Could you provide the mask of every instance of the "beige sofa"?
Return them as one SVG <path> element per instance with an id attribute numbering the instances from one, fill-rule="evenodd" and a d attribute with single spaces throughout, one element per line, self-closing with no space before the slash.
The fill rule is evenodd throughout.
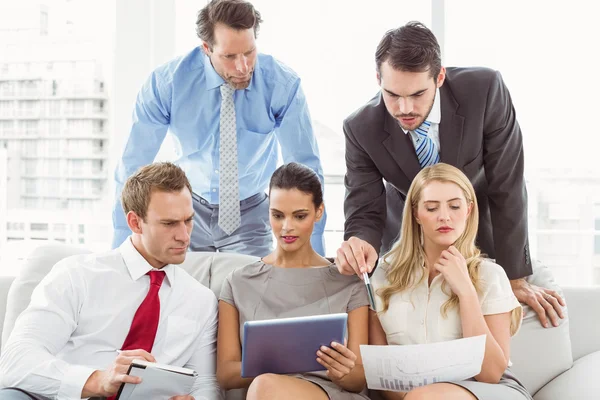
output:
<path id="1" fill-rule="evenodd" d="M 534 396 L 535 400 L 600 399 L 600 287 L 588 288 L 562 288 L 568 304 L 568 318 L 557 328 L 543 329 L 534 314 L 528 309 L 520 332 L 512 341 L 512 351 L 513 371 Z M 17 277 L 0 277 L 0 327 L 3 344 L 7 340 L 18 316 L 28 305 L 32 290 L 59 259 L 76 254 L 87 253 L 86 249 L 60 244 L 47 243 L 35 248 L 26 256 Z M 212 289 L 217 297 L 224 278 L 231 271 L 254 261 L 255 257 L 224 253 L 190 253 L 182 267 L 203 284 Z M 557 289 L 547 268 L 538 267 L 531 281 Z M 240 393 L 227 393 L 227 399 L 241 398 Z"/>

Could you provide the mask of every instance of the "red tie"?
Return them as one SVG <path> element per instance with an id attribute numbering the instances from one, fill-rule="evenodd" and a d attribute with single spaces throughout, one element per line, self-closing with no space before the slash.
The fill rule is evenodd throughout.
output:
<path id="1" fill-rule="evenodd" d="M 147 295 L 140 305 L 135 314 L 128 334 L 120 350 L 132 350 L 143 349 L 150 353 L 153 346 L 159 321 L 160 313 L 160 300 L 158 294 L 166 273 L 163 271 L 152 270 L 147 273 L 150 277 L 150 286 Z M 114 400 L 116 396 L 111 396 L 106 400 Z"/>
<path id="2" fill-rule="evenodd" d="M 150 277 L 150 286 L 147 295 L 135 313 L 129 332 L 120 350 L 130 350 L 143 349 L 150 353 L 152 350 L 158 326 L 160 314 L 160 302 L 158 294 L 165 276 L 164 271 L 156 271 L 154 270 L 147 273 Z"/>

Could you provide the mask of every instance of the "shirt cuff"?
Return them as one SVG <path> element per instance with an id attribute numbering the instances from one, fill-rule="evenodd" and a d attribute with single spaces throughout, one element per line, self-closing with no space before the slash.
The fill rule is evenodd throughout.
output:
<path id="1" fill-rule="evenodd" d="M 83 389 L 87 381 L 91 375 L 97 369 L 78 365 L 70 365 L 67 369 L 61 382 L 57 397 L 57 400 L 64 400 L 79 399 L 81 398 Z"/>

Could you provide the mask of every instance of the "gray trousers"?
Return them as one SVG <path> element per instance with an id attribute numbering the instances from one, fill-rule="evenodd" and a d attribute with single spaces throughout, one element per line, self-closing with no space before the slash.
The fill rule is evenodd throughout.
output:
<path id="1" fill-rule="evenodd" d="M 272 250 L 273 242 L 269 219 L 269 206 L 268 197 L 263 191 L 240 202 L 241 224 L 231 235 L 227 235 L 218 225 L 219 206 L 209 202 L 196 194 L 192 193 L 195 215 L 190 247 L 191 251 L 226 252 L 232 252 L 260 257 L 268 255 Z"/>

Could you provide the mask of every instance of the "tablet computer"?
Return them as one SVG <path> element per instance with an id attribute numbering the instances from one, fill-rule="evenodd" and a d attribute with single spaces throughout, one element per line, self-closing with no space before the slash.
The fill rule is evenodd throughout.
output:
<path id="1" fill-rule="evenodd" d="M 342 313 L 324 315 L 253 321 L 247 321 L 244 325 L 244 338 L 242 346 L 242 365 L 241 374 L 242 378 L 255 377 L 264 373 L 289 374 L 325 370 L 323 366 L 316 361 L 316 353 L 322 345 L 330 346 L 333 341 L 343 343 L 346 336 L 347 322 L 347 313 Z"/>

